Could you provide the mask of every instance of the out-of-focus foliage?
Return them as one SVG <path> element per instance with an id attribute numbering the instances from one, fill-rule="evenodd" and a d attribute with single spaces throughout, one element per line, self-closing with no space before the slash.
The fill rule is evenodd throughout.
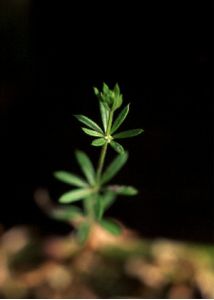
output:
<path id="1" fill-rule="evenodd" d="M 40 237 L 25 227 L 18 227 L 1 233 L 0 246 L 0 297 L 7 298 L 125 298 L 214 298 L 214 246 L 191 244 L 166 240 L 143 240 L 136 237 L 130 232 L 125 229 L 119 237 L 113 236 L 100 228 L 94 228 L 93 234 L 84 248 L 80 247 L 71 236 L 65 237 Z"/>

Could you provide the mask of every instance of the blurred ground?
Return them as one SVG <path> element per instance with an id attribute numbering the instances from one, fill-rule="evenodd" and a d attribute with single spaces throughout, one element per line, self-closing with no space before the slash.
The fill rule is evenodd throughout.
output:
<path id="1" fill-rule="evenodd" d="M 126 229 L 121 237 L 115 238 L 97 228 L 90 240 L 83 248 L 77 245 L 71 234 L 65 237 L 53 236 L 41 237 L 35 229 L 24 227 L 15 227 L 5 232 L 1 227 L 0 250 L 0 298 L 214 298 L 214 246 L 190 244 L 161 239 L 157 240 L 147 240 L 141 239 Z"/>

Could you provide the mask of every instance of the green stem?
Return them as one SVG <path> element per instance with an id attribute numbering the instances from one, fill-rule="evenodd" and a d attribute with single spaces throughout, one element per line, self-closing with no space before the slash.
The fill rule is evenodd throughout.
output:
<path id="1" fill-rule="evenodd" d="M 97 173 L 97 181 L 98 187 L 100 183 L 100 179 L 104 165 L 105 161 L 105 159 L 107 151 L 108 142 L 106 140 L 106 142 L 103 146 L 101 152 L 98 164 Z M 108 122 L 107 128 L 106 131 L 106 136 L 110 135 L 111 128 L 113 119 L 113 111 L 110 111 Z"/>
<path id="2" fill-rule="evenodd" d="M 88 220 L 91 224 L 93 222 L 94 218 L 93 202 L 93 198 L 91 197 L 90 197 L 84 200 L 84 209 L 88 217 Z"/>
<path id="3" fill-rule="evenodd" d="M 97 182 L 99 185 L 100 178 L 104 165 L 106 155 L 108 143 L 107 141 L 103 146 L 101 151 L 100 158 L 98 163 L 97 174 Z"/>

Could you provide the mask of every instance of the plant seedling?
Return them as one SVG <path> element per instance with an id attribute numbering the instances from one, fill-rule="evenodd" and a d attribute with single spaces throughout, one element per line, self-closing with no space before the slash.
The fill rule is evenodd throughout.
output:
<path id="1" fill-rule="evenodd" d="M 104 213 L 114 202 L 118 195 L 132 196 L 137 194 L 137 189 L 131 186 L 119 185 L 114 185 L 108 184 L 124 165 L 128 158 L 128 153 L 118 141 L 120 139 L 133 137 L 142 133 L 144 129 L 133 129 L 125 131 L 118 131 L 120 127 L 126 118 L 129 112 L 130 104 L 127 105 L 115 116 L 116 111 L 120 109 L 123 103 L 123 96 L 120 91 L 119 85 L 117 83 L 112 90 L 104 83 L 101 91 L 94 87 L 94 92 L 98 99 L 101 117 L 102 125 L 99 125 L 88 117 L 84 115 L 75 115 L 78 121 L 83 124 L 82 131 L 86 134 L 94 138 L 90 144 L 95 147 L 101 147 L 100 155 L 97 168 L 95 168 L 87 154 L 81 151 L 75 151 L 76 158 L 84 177 L 64 171 L 58 171 L 53 174 L 58 180 L 75 187 L 75 188 L 63 194 L 59 199 L 59 203 L 66 204 L 63 208 L 56 209 L 52 212 L 55 218 L 67 220 L 73 223 L 76 228 L 77 239 L 81 242 L 85 242 L 89 236 L 92 226 L 97 223 L 106 230 L 115 235 L 119 235 L 121 231 L 119 225 L 112 220 L 104 218 Z M 118 153 L 117 155 L 108 166 L 105 166 L 105 162 L 108 146 Z M 70 204 L 81 200 L 83 204 L 82 209 L 76 206 Z"/>

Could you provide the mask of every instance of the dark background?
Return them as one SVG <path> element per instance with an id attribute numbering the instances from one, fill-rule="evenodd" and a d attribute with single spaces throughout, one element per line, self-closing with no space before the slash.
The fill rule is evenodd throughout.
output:
<path id="1" fill-rule="evenodd" d="M 51 177 L 54 170 L 63 169 L 78 171 L 73 153 L 76 148 L 87 150 L 90 138 L 81 133 L 79 125 L 71 115 L 78 113 L 86 114 L 98 121 L 97 102 L 92 90 L 93 85 L 100 87 L 103 81 L 112 86 L 117 82 L 120 84 L 126 103 L 131 102 L 131 110 L 123 129 L 143 127 L 145 131 L 144 135 L 123 142 L 131 154 L 129 162 L 117 177 L 118 183 L 134 184 L 141 192 L 134 198 L 120 199 L 108 213 L 147 237 L 170 237 L 181 239 L 210 242 L 214 240 L 214 232 L 212 194 L 212 153 L 211 56 L 210 9 L 204 0 L 199 4 L 189 5 L 180 3 L 171 5 L 134 3 L 128 4 L 123 3 L 117 7 L 109 2 L 98 4 L 79 2 L 79 7 L 67 1 L 1 1 L 0 17 L 0 62 L 1 66 L 0 103 L 1 182 L 0 197 L 0 219 L 6 228 L 16 224 L 35 224 L 44 232 L 68 232 L 69 228 L 65 225 L 51 220 L 39 209 L 34 200 L 34 193 L 37 188 L 47 188 L 54 202 L 66 188 Z M 88 152 L 96 163 L 98 154 L 97 149 L 89 149 Z"/>

